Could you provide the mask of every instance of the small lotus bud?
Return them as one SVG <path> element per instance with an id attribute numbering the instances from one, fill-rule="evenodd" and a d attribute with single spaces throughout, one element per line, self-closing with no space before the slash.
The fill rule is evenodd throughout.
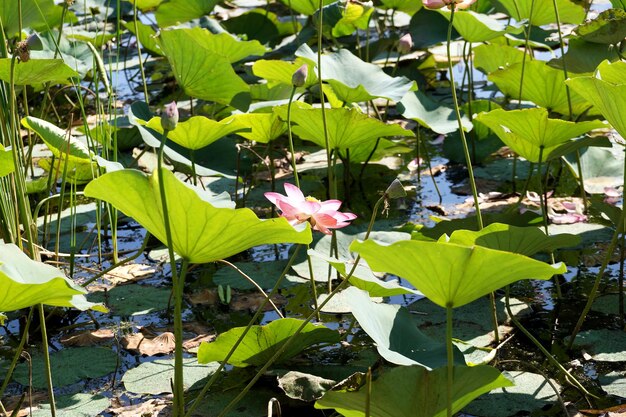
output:
<path id="1" fill-rule="evenodd" d="M 163 129 L 167 131 L 171 131 L 175 129 L 179 119 L 179 114 L 177 106 L 175 101 L 174 101 L 165 106 L 164 110 L 161 116 L 161 125 Z"/>
<path id="2" fill-rule="evenodd" d="M 399 180 L 395 179 L 389 186 L 385 192 L 385 196 L 390 199 L 395 199 L 404 197 L 407 195 L 405 190 L 403 186 Z"/>
<path id="3" fill-rule="evenodd" d="M 398 47 L 398 51 L 402 54 L 406 54 L 410 52 L 413 47 L 413 42 L 410 33 L 407 33 L 399 39 Z"/>
<path id="4" fill-rule="evenodd" d="M 295 71 L 292 76 L 292 85 L 296 87 L 302 87 L 305 85 L 308 74 L 308 66 L 307 64 L 303 64 L 302 66 L 298 68 L 299 69 Z"/>

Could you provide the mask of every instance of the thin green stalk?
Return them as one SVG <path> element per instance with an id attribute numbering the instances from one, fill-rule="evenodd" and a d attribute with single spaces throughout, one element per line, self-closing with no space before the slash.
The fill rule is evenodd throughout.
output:
<path id="1" fill-rule="evenodd" d="M 366 392 L 365 413 L 365 417 L 370 417 L 371 402 L 372 388 L 372 372 L 371 367 L 368 367 L 368 370 L 366 374 Z"/>
<path id="2" fill-rule="evenodd" d="M 459 104 L 456 92 L 451 55 L 451 37 L 453 25 L 453 21 L 455 12 L 455 7 L 452 7 L 447 34 L 447 44 L 448 66 L 453 102 L 460 135 L 462 143 L 468 171 L 468 175 L 473 196 L 479 230 L 483 230 L 483 222 L 481 212 L 479 205 L 478 194 L 473 172 L 472 162 L 465 133 L 463 128 L 459 105 Z"/>
<path id="3" fill-rule="evenodd" d="M 2 398 L 4 394 L 6 388 L 11 379 L 11 377 L 23 350 L 25 345 L 28 338 L 29 330 L 34 310 L 34 307 L 31 307 L 27 316 L 27 320 L 22 330 L 22 336 L 19 344 L 16 350 L 16 352 L 11 363 L 6 371 L 6 374 L 2 385 L 0 388 L 0 398 Z"/>
<path id="4" fill-rule="evenodd" d="M 452 395 L 453 391 L 453 376 L 454 372 L 453 351 L 452 332 L 453 328 L 452 323 L 453 313 L 453 309 L 452 305 L 446 305 L 446 341 L 447 363 L 446 396 L 447 402 L 447 417 L 452 417 L 453 411 L 452 409 L 453 401 Z"/>
<path id="5" fill-rule="evenodd" d="M 291 117 L 291 111 L 293 98 L 297 87 L 293 85 L 289 99 L 287 110 L 287 123 L 288 133 L 289 145 L 291 156 L 292 169 L 294 174 L 295 184 L 299 189 L 300 187 L 299 177 L 296 164 L 296 159 L 293 138 L 292 134 Z"/>
<path id="6" fill-rule="evenodd" d="M 182 343 L 182 289 L 184 277 L 183 273 L 186 272 L 187 265 L 187 261 L 183 259 L 183 266 L 181 272 L 181 280 L 179 280 L 172 240 L 172 236 L 164 182 L 163 167 L 163 158 L 165 145 L 169 131 L 166 129 L 163 133 L 158 155 L 158 177 L 160 194 L 166 237 L 166 242 L 170 261 L 173 287 L 173 291 L 175 298 L 174 325 L 175 331 L 175 364 L 174 387 L 174 402 L 173 411 L 175 417 L 182 417 L 184 414 L 184 399 Z"/>
<path id="7" fill-rule="evenodd" d="M 331 163 L 331 151 L 330 147 L 327 123 L 325 108 L 325 99 L 323 89 L 322 62 L 323 30 L 323 10 L 324 4 L 323 0 L 319 0 L 319 4 L 318 8 L 319 12 L 318 31 L 318 43 L 317 59 L 318 75 L 318 82 L 320 98 L 324 137 L 327 162 L 328 190 L 329 197 L 332 199 L 336 199 L 334 172 Z"/>
<path id="8" fill-rule="evenodd" d="M 133 3 L 133 18 L 134 28 L 136 36 L 136 40 L 139 63 L 140 72 L 142 81 L 144 96 L 145 103 L 149 105 L 149 94 L 148 94 L 146 78 L 142 59 L 142 55 L 141 46 L 139 41 L 138 32 L 139 34 L 137 17 L 138 15 L 137 3 L 135 0 Z"/>
<path id="9" fill-rule="evenodd" d="M 257 321 L 261 315 L 269 299 L 277 293 L 284 278 L 286 276 L 294 262 L 302 246 L 301 245 L 297 245 L 295 250 L 281 274 L 277 280 L 273 288 L 268 295 L 268 298 L 264 299 L 244 330 L 217 369 L 212 375 L 193 402 L 184 417 L 191 417 L 194 411 L 200 404 L 205 395 L 221 374 L 222 371 L 245 337 L 250 329 Z"/>
<path id="10" fill-rule="evenodd" d="M 314 301 L 314 308 L 317 309 L 318 307 L 318 298 L 315 278 L 314 276 L 314 272 L 312 263 L 311 256 L 309 253 L 309 249 L 310 247 L 311 246 L 307 245 L 307 260 L 309 271 L 312 290 Z M 321 320 L 319 313 L 316 317 L 318 321 L 322 321 Z"/>
<path id="11" fill-rule="evenodd" d="M 52 377 L 49 353 L 49 349 L 48 342 L 46 326 L 45 322 L 46 320 L 43 304 L 38 304 L 37 308 L 39 313 L 40 320 L 40 324 L 42 340 L 42 346 L 46 381 L 48 389 L 48 395 L 50 402 L 50 407 L 51 417 L 56 417 L 56 407 L 54 393 L 54 389 L 52 381 Z"/>

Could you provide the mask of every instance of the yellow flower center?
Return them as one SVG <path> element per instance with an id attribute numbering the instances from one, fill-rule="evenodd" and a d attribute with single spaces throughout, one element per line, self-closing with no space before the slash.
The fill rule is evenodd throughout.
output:
<path id="1" fill-rule="evenodd" d="M 304 199 L 307 201 L 312 202 L 318 202 L 319 204 L 320 200 L 319 200 L 314 197 L 308 196 Z"/>

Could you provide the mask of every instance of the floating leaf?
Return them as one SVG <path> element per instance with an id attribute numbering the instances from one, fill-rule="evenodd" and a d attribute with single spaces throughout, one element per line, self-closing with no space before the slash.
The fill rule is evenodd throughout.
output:
<path id="1" fill-rule="evenodd" d="M 392 77 L 386 74 L 381 68 L 376 65 L 364 62 L 347 50 L 342 49 L 335 53 L 322 54 L 322 73 L 321 77 L 324 81 L 328 82 L 339 99 L 347 103 L 366 101 L 377 97 L 384 98 L 394 101 L 400 101 L 408 92 L 416 89 L 415 83 L 404 77 Z M 318 56 L 304 43 L 296 50 L 296 55 L 316 66 Z"/>
<path id="2" fill-rule="evenodd" d="M 413 132 L 405 129 L 396 124 L 386 124 L 363 113 L 359 109 L 353 108 L 325 109 L 329 148 L 344 150 L 365 143 L 373 143 L 377 138 L 395 136 L 414 136 Z M 326 147 L 324 135 L 324 125 L 322 117 L 322 109 L 303 109 L 293 106 L 291 120 L 296 124 L 293 128 L 293 132 L 303 139 L 311 141 L 322 147 Z M 286 108 L 276 108 L 277 113 L 286 120 Z"/>
<path id="3" fill-rule="evenodd" d="M 325 392 L 336 384 L 335 380 L 326 379 L 318 376 L 295 371 L 290 371 L 278 378 L 278 386 L 284 391 L 288 397 L 304 401 L 313 401 L 322 397 Z"/>
<path id="4" fill-rule="evenodd" d="M 598 380 L 602 385 L 602 389 L 609 394 L 624 397 L 626 390 L 626 371 L 618 372 L 620 371 L 614 371 L 599 377 Z"/>
<path id="5" fill-rule="evenodd" d="M 494 223 L 489 225 L 480 231 L 458 230 L 452 233 L 449 238 L 449 242 L 467 246 L 479 245 L 487 248 L 516 253 L 527 256 L 531 256 L 540 252 L 549 252 L 560 248 L 576 246 L 580 243 L 580 237 L 569 234 L 562 234 L 547 236 L 539 227 L 519 227 L 498 223 Z"/>
<path id="6" fill-rule="evenodd" d="M 173 249 L 180 255 L 193 263 L 206 263 L 229 257 L 257 245 L 289 242 L 306 244 L 311 242 L 311 233 L 308 227 L 299 233 L 283 218 L 261 220 L 249 209 L 218 208 L 212 204 L 220 204 L 218 200 L 201 190 L 193 188 L 177 179 L 172 172 L 163 169 L 165 192 L 168 197 L 168 209 L 172 233 Z M 108 173 L 93 181 L 85 189 L 85 195 L 107 201 L 119 210 L 132 217 L 162 242 L 166 242 L 164 223 L 157 171 L 148 177 L 140 171 L 132 170 L 125 170 Z"/>
<path id="7" fill-rule="evenodd" d="M 207 48 L 209 36 L 219 36 L 211 34 L 205 29 L 196 28 L 192 29 L 162 30 L 159 39 L 159 45 L 169 61 L 177 81 L 188 95 L 244 109 L 249 105 L 249 87 L 235 72 L 231 65 L 231 60 L 213 50 Z"/>
<path id="8" fill-rule="evenodd" d="M 396 305 L 374 303 L 367 292 L 351 287 L 343 291 L 352 313 L 361 327 L 375 342 L 378 352 L 385 360 L 398 365 L 418 365 L 431 369 L 447 365 L 446 347 L 444 343 L 433 340 L 418 330 L 416 322 L 407 309 Z M 464 365 L 463 355 L 455 348 L 455 363 Z"/>
<path id="9" fill-rule="evenodd" d="M 364 242 L 356 241 L 349 247 L 364 257 L 373 270 L 394 274 L 404 278 L 433 302 L 442 307 L 459 307 L 495 290 L 522 279 L 549 279 L 552 275 L 566 272 L 566 267 L 563 263 L 551 265 L 517 254 L 489 249 L 478 246 L 468 247 L 446 242 L 402 241 L 386 246 L 381 246 L 370 240 Z"/>
<path id="10" fill-rule="evenodd" d="M 52 374 L 52 382 L 55 387 L 60 387 L 69 385 L 89 379 L 97 378 L 107 375 L 117 369 L 118 354 L 110 349 L 101 347 L 79 347 L 77 348 L 67 348 L 50 354 L 50 362 Z M 45 370 L 43 354 L 38 353 L 32 355 L 32 388 L 47 389 L 47 378 Z M 29 363 L 25 362 L 17 365 L 13 376 L 16 381 L 25 386 L 31 385 L 29 375 Z"/>
<path id="11" fill-rule="evenodd" d="M 478 120 L 485 124 L 495 132 L 505 144 L 518 154 L 531 162 L 539 162 L 540 158 L 544 162 L 567 153 L 562 151 L 562 147 L 566 145 L 569 152 L 573 139 L 593 129 L 605 127 L 601 121 L 573 122 L 548 118 L 548 111 L 542 107 L 529 109 L 505 111 L 499 108 L 488 113 L 482 113 L 477 116 Z"/>
<path id="12" fill-rule="evenodd" d="M 574 346 L 586 350 L 596 361 L 617 362 L 621 362 L 626 361 L 626 347 L 623 342 L 625 333 L 623 330 L 597 329 L 599 330 L 589 330 L 581 332 L 576 336 Z"/>
<path id="13" fill-rule="evenodd" d="M 273 261 L 269 262 L 238 262 L 233 264 L 251 278 L 262 288 L 272 288 L 287 264 L 287 261 Z M 212 278 L 215 285 L 229 286 L 232 288 L 244 290 L 254 290 L 256 287 L 246 279 L 237 271 L 233 268 L 229 266 L 224 266 L 217 271 Z M 303 279 L 293 276 L 288 275 L 282 281 L 281 288 L 283 288 L 308 282 Z"/>
<path id="14" fill-rule="evenodd" d="M 233 123 L 232 119 L 228 120 L 216 121 L 203 116 L 194 116 L 186 120 L 178 123 L 175 129 L 168 132 L 168 139 L 186 148 L 193 150 L 197 150 L 205 147 L 225 136 L 238 131 L 246 129 L 246 127 L 237 123 Z M 162 135 L 163 129 L 161 125 L 161 117 L 154 117 L 145 125 Z"/>
<path id="15" fill-rule="evenodd" d="M 521 100 L 528 100 L 551 111 L 563 114 L 569 114 L 569 108 L 566 89 L 564 85 L 565 78 L 562 70 L 548 66 L 545 61 L 534 60 L 525 62 Z M 496 84 L 503 93 L 518 100 L 520 92 L 520 82 L 522 74 L 522 63 L 515 63 L 506 68 L 495 71 L 489 74 L 488 79 Z M 583 97 L 575 92 L 570 90 L 573 114 L 577 115 L 587 111 L 590 107 Z"/>
<path id="16" fill-rule="evenodd" d="M 624 153 L 622 147 L 614 146 L 610 148 L 590 147 L 580 150 L 580 164 L 584 181 L 584 185 L 585 191 L 591 194 L 605 194 L 605 187 L 617 187 L 623 184 L 624 160 Z M 573 175 L 578 179 L 578 166 L 575 154 L 565 155 L 565 159 Z"/>
<path id="17" fill-rule="evenodd" d="M 26 62 L 20 62 L 15 66 L 14 83 L 17 85 L 32 85 L 43 84 L 48 82 L 55 83 L 69 83 L 68 78 L 78 77 L 78 73 L 65 64 L 62 59 L 31 59 Z M 0 80 L 4 81 L 8 83 L 11 79 L 11 58 L 0 58 Z"/>
<path id="18" fill-rule="evenodd" d="M 77 393 L 70 395 L 62 396 L 55 398 L 56 412 L 56 416 L 61 417 L 92 417 L 98 415 L 110 406 L 111 399 L 101 395 L 95 395 L 83 393 Z M 51 413 L 49 404 L 42 404 L 40 407 L 32 412 L 32 417 L 49 417 Z"/>
<path id="19" fill-rule="evenodd" d="M 624 40 L 626 36 L 626 11 L 619 9 L 609 9 L 603 11 L 594 19 L 579 26 L 576 31 L 580 37 L 589 42 L 604 44 L 610 44 L 614 45 Z"/>
<path id="20" fill-rule="evenodd" d="M 573 90 L 585 97 L 586 100 L 592 103 L 618 132 L 622 137 L 626 137 L 626 116 L 623 109 L 626 108 L 626 62 L 621 62 L 611 63 L 607 61 L 603 61 L 598 67 L 594 75 L 590 77 L 578 77 L 567 81 L 567 85 Z"/>
<path id="21" fill-rule="evenodd" d="M 458 123 L 454 109 L 440 104 L 435 101 L 420 91 L 415 92 L 409 92 L 398 104 L 398 110 L 405 117 L 415 121 L 439 134 L 447 134 L 458 130 Z M 466 132 L 472 129 L 472 124 L 467 117 L 462 116 L 462 124 Z"/>
<path id="22" fill-rule="evenodd" d="M 495 0 L 496 4 L 500 5 L 506 10 L 507 14 L 519 22 L 527 18 L 532 26 L 541 26 L 557 22 L 553 4 L 553 0 Z M 556 5 L 559 12 L 560 24 L 566 23 L 579 24 L 584 20 L 586 14 L 585 9 L 581 6 L 569 0 L 556 0 Z"/>
<path id="23" fill-rule="evenodd" d="M 235 352 L 230 358 L 228 363 L 237 367 L 258 366 L 264 365 L 296 331 L 302 324 L 303 320 L 291 318 L 277 319 L 264 326 L 252 326 Z M 340 337 L 338 333 L 322 325 L 307 323 L 301 332 L 294 337 L 293 341 L 289 346 L 279 357 L 275 363 L 280 363 L 295 356 L 307 347 L 320 343 L 335 343 L 339 341 Z M 245 327 L 237 327 L 219 335 L 213 343 L 202 343 L 198 352 L 198 362 L 203 363 L 224 360 L 228 352 L 244 331 Z"/>
<path id="24" fill-rule="evenodd" d="M 133 393 L 155 395 L 171 393 L 172 389 L 171 381 L 174 379 L 174 359 L 160 359 L 150 362 L 145 362 L 134 368 L 127 371 L 122 378 L 125 389 Z M 184 358 L 183 362 L 185 390 L 191 386 L 214 373 L 219 365 L 218 363 L 211 363 L 204 365 L 199 364 L 195 358 Z"/>
<path id="25" fill-rule="evenodd" d="M 82 310 L 91 309 L 102 312 L 109 311 L 101 305 L 87 302 L 84 296 L 86 290 L 69 280 L 62 271 L 49 265 L 32 260 L 15 245 L 0 242 L 0 286 L 4 290 L 0 294 L 0 311 L 6 312 L 41 304 L 62 307 L 72 307 Z"/>
<path id="26" fill-rule="evenodd" d="M 219 0 L 169 0 L 160 4 L 155 14 L 157 22 L 160 27 L 166 27 L 186 22 L 193 19 L 199 18 L 203 16 L 208 15 L 219 2 Z"/>
<path id="27" fill-rule="evenodd" d="M 365 416 L 366 403 L 370 405 L 369 416 L 374 417 L 444 417 L 447 412 L 446 390 L 447 368 L 443 367 L 430 371 L 418 366 L 404 366 L 387 370 L 371 384 L 371 397 L 363 387 L 359 390 L 336 388 L 325 393 L 324 397 L 316 402 L 315 407 L 322 409 L 334 409 L 342 415 L 349 417 L 360 417 Z M 454 366 L 452 394 L 452 410 L 453 414 L 459 411 L 475 398 L 493 389 L 514 385 L 495 368 L 483 365 L 474 367 Z"/>

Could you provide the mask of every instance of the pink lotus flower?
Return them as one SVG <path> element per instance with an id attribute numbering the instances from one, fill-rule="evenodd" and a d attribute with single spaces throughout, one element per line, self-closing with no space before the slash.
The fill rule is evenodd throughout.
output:
<path id="1" fill-rule="evenodd" d="M 312 197 L 305 197 L 299 188 L 289 183 L 285 183 L 284 188 L 287 196 L 274 192 L 268 192 L 264 194 L 266 198 L 272 202 L 281 212 L 281 216 L 286 218 L 290 224 L 295 225 L 308 221 L 314 229 L 322 232 L 326 234 L 331 234 L 331 229 L 341 228 L 349 225 L 349 222 L 357 217 L 354 213 L 343 213 L 338 211 L 342 203 L 338 200 L 334 200 L 320 201 Z"/>
<path id="2" fill-rule="evenodd" d="M 454 3 L 455 5 L 455 9 L 465 9 L 469 8 L 472 4 L 476 2 L 476 0 L 422 0 L 423 4 L 426 8 L 433 9 L 439 9 L 448 6 L 450 9 Z"/>

